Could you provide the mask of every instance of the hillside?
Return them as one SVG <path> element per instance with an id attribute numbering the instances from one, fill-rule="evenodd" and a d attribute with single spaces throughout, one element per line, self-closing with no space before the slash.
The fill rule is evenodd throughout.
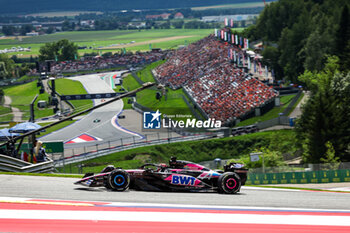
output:
<path id="1" fill-rule="evenodd" d="M 233 1 L 227 0 L 179 0 L 175 1 L 167 0 L 149 0 L 146 5 L 144 0 L 123 1 L 119 0 L 78 0 L 74 1 L 66 0 L 57 1 L 35 0 L 0 0 L 0 5 L 5 7 L 0 7 L 0 13 L 10 14 L 17 13 L 31 13 L 59 11 L 116 11 L 120 10 L 143 9 L 156 9 L 179 8 L 185 8 L 217 5 L 238 3 L 261 2 L 260 0 L 237 0 Z"/>
<path id="2" fill-rule="evenodd" d="M 277 79 L 285 78 L 293 83 L 298 82 L 297 77 L 302 74 L 305 70 L 314 71 L 319 71 L 323 69 L 328 55 L 337 55 L 341 60 L 341 70 L 348 70 L 350 62 L 349 58 L 350 48 L 349 44 L 350 18 L 348 11 L 349 5 L 349 0 L 296 0 L 292 1 L 288 0 L 280 0 L 270 4 L 263 10 L 258 19 L 257 24 L 252 26 L 245 31 L 245 36 L 249 37 L 251 41 L 262 40 L 265 47 L 262 54 L 266 63 L 274 69 Z"/>

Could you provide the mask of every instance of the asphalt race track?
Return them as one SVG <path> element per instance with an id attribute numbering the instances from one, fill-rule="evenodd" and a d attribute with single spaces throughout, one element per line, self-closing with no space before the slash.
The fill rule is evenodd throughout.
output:
<path id="1" fill-rule="evenodd" d="M 207 232 L 284 233 L 306 233 L 333 232 L 350 233 L 350 193 L 250 187 L 243 186 L 240 193 L 235 195 L 226 195 L 213 192 L 209 193 L 171 192 L 149 192 L 129 190 L 124 192 L 115 192 L 100 188 L 88 188 L 72 184 L 79 178 L 70 178 L 35 176 L 20 176 L 0 174 L 0 232 L 123 232 L 127 233 L 136 232 L 150 233 L 158 232 L 176 233 L 180 232 L 203 233 Z M 84 145 L 103 143 L 114 140 L 129 138 L 133 136 L 131 133 L 119 128 L 117 124 L 113 123 L 115 118 L 124 108 L 121 100 L 92 112 L 72 125 L 41 138 L 44 141 L 67 141 L 82 134 L 87 134 L 99 139 L 93 142 L 76 143 L 66 144 L 65 148 L 72 148 Z M 110 87 L 96 75 L 88 75 L 72 78 L 82 82 L 88 93 L 112 92 Z M 96 105 L 102 100 L 95 100 Z"/>
<path id="2" fill-rule="evenodd" d="M 150 192 L 136 191 L 116 192 L 108 191 L 104 188 L 87 188 L 86 187 L 72 184 L 79 179 L 73 178 L 43 177 L 37 176 L 22 176 L 0 175 L 0 180 L 1 186 L 0 193 L 0 197 L 22 197 L 84 201 L 132 202 L 141 203 L 191 204 L 202 205 L 267 207 L 292 208 L 331 209 L 335 209 L 350 210 L 350 193 L 324 192 L 275 189 L 269 189 L 243 186 L 240 194 L 234 195 L 226 195 L 214 193 L 183 193 L 161 192 Z"/>
<path id="3" fill-rule="evenodd" d="M 131 232 L 141 232 L 145 233 L 158 232 L 176 233 L 181 232 L 201 233 L 206 232 L 235 232 L 240 231 L 250 233 L 276 233 L 337 232 L 346 233 L 350 232 L 350 193 L 324 192 L 270 189 L 250 187 L 243 187 L 240 194 L 234 195 L 225 195 L 214 193 L 185 193 L 129 191 L 121 192 L 108 191 L 104 188 L 90 189 L 73 185 L 77 178 L 67 178 L 28 176 L 0 175 L 0 232 L 7 232 Z"/>
<path id="4" fill-rule="evenodd" d="M 86 134 L 97 139 L 97 140 L 90 142 L 83 142 L 84 146 L 107 143 L 109 141 L 116 141 L 122 139 L 129 138 L 131 142 L 133 135 L 136 140 L 142 137 L 120 129 L 115 123 L 116 116 L 123 110 L 123 103 L 122 99 L 117 101 L 91 112 L 80 120 L 69 126 L 43 137 L 39 139 L 45 142 L 46 141 L 62 141 L 66 142 L 83 134 Z M 109 93 L 114 92 L 113 90 L 107 82 L 103 81 L 99 75 L 93 74 L 95 75 L 86 75 L 69 78 L 81 82 L 88 93 Z M 81 147 L 81 143 L 65 144 L 65 148 L 70 148 Z M 95 106 L 99 104 L 103 101 L 107 101 L 109 99 L 94 99 Z M 121 72 L 113 72 L 113 74 L 123 73 Z"/>

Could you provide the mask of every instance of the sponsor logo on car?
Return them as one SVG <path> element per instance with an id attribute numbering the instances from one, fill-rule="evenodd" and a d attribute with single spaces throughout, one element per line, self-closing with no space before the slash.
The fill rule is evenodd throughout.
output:
<path id="1" fill-rule="evenodd" d="M 173 184 L 182 185 L 191 185 L 191 186 L 195 185 L 195 182 L 196 178 L 189 176 L 181 175 L 183 176 L 177 175 L 172 175 L 171 183 Z"/>

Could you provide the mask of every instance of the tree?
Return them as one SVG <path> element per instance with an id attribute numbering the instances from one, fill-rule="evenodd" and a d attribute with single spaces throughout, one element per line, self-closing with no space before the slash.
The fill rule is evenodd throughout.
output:
<path id="1" fill-rule="evenodd" d="M 161 29 L 170 29 L 170 23 L 168 20 L 167 22 L 161 23 L 160 26 Z"/>
<path id="2" fill-rule="evenodd" d="M 71 26 L 70 28 L 70 24 L 68 20 L 65 20 L 62 24 L 62 31 L 66 31 L 70 30 Z"/>
<path id="3" fill-rule="evenodd" d="M 184 24 L 184 21 L 182 20 L 178 21 L 176 21 L 172 22 L 172 26 L 173 25 L 175 29 L 182 29 Z"/>
<path id="4" fill-rule="evenodd" d="M 78 53 L 78 46 L 72 42 L 71 42 L 66 39 L 63 39 L 57 42 L 47 43 L 39 49 L 39 60 L 43 61 L 48 60 L 57 60 L 61 61 L 70 60 L 76 59 L 75 58 Z"/>
<path id="5" fill-rule="evenodd" d="M 12 26 L 3 26 L 2 31 L 6 36 L 10 36 L 14 34 L 16 32 L 16 28 Z"/>
<path id="6" fill-rule="evenodd" d="M 340 70 L 344 71 L 349 70 L 350 70 L 350 17 L 349 10 L 347 5 L 345 5 L 342 10 L 341 19 L 340 17 L 339 27 L 336 33 L 336 53 L 335 53 L 339 58 Z"/>
<path id="7" fill-rule="evenodd" d="M 48 28 L 46 31 L 47 34 L 51 34 L 55 31 L 54 27 L 51 26 L 49 27 Z"/>
<path id="8" fill-rule="evenodd" d="M 275 74 L 277 77 L 281 77 L 283 73 L 283 70 L 278 63 L 278 61 L 280 54 L 279 49 L 271 46 L 266 46 L 263 51 L 262 53 L 263 59 L 263 63 L 267 64 L 274 70 Z"/>
<path id="9" fill-rule="evenodd" d="M 296 82 L 298 76 L 302 74 L 306 69 L 312 71 L 321 71 L 324 67 L 327 55 L 337 55 L 340 59 L 340 70 L 343 71 L 350 69 L 350 38 L 348 0 L 339 0 L 335 1 L 329 0 L 280 0 L 271 3 L 265 7 L 259 16 L 256 25 L 249 27 L 243 34 L 247 35 L 251 41 L 257 40 L 261 40 L 266 44 L 278 44 L 279 56 L 279 66 L 283 68 L 283 77 L 290 81 Z"/>
<path id="10" fill-rule="evenodd" d="M 25 24 L 27 25 L 23 25 L 20 30 L 21 35 L 27 35 L 25 34 L 34 30 L 34 27 L 30 24 Z"/>
<path id="11" fill-rule="evenodd" d="M 338 158 L 342 161 L 350 161 L 350 155 L 347 150 L 350 145 L 350 72 L 346 75 L 339 72 L 338 58 L 334 57 L 329 57 L 326 66 L 321 72 L 314 73 L 307 71 L 298 78 L 302 81 L 306 83 L 311 92 L 309 99 L 303 108 L 302 114 L 297 126 L 298 137 L 300 141 L 304 146 L 304 156 L 303 158 L 305 162 L 316 163 L 327 161 L 330 159 L 329 154 L 329 144 L 330 142 L 334 150 L 334 154 L 333 158 Z"/>
<path id="12" fill-rule="evenodd" d="M 5 79 L 10 78 L 15 76 L 15 64 L 13 60 L 9 58 L 7 54 L 0 54 L 0 79 Z"/>
<path id="13" fill-rule="evenodd" d="M 325 63 L 326 57 L 324 51 L 325 46 L 324 45 L 322 41 L 322 37 L 319 31 L 317 30 L 311 34 L 307 40 L 307 42 L 304 49 L 305 49 L 306 57 L 304 65 L 307 70 L 314 71 L 321 71 L 323 67 L 324 61 Z"/>

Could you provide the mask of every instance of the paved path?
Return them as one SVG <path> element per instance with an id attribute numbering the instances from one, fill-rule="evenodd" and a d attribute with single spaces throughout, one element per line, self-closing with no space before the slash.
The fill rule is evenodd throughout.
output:
<path id="1" fill-rule="evenodd" d="M 22 121 L 22 117 L 23 113 L 17 108 L 11 106 L 12 100 L 9 96 L 4 96 L 4 106 L 6 107 L 10 107 L 13 115 L 13 120 L 14 122 L 18 122 Z"/>
<path id="2" fill-rule="evenodd" d="M 306 103 L 309 97 L 309 93 L 305 91 L 304 90 L 304 95 L 302 99 L 298 104 L 293 111 L 289 116 L 289 117 L 294 118 L 298 117 L 302 114 L 301 107 L 302 105 Z"/>

